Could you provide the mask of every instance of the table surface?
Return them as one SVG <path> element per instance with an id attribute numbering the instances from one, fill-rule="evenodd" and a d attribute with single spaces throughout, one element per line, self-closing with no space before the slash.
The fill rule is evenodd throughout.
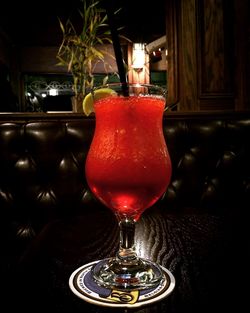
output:
<path id="1" fill-rule="evenodd" d="M 205 213 L 171 213 L 163 209 L 148 209 L 142 216 L 136 227 L 136 249 L 140 256 L 156 261 L 171 271 L 176 279 L 176 285 L 174 291 L 166 298 L 152 305 L 128 310 L 132 312 L 144 313 L 163 312 L 173 313 L 190 312 L 224 312 L 226 309 L 236 307 L 238 312 L 242 302 L 243 289 L 241 285 L 244 279 L 241 273 L 245 273 L 245 253 L 235 235 L 235 228 L 228 222 L 228 218 Z M 82 216 L 69 217 L 49 223 L 29 247 L 10 276 L 6 289 L 8 290 L 6 299 L 10 308 L 28 312 L 44 312 L 48 310 L 53 313 L 80 312 L 127 312 L 126 309 L 116 309 L 103 307 L 88 303 L 74 295 L 69 287 L 69 277 L 75 269 L 87 263 L 114 255 L 118 249 L 119 231 L 117 222 L 111 211 L 105 210 L 85 212 Z M 240 226 L 236 233 L 241 237 Z"/>

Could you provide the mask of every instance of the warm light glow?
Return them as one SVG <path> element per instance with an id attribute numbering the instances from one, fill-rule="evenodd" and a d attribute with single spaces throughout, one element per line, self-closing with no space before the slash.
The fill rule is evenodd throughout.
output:
<path id="1" fill-rule="evenodd" d="M 143 68 L 145 64 L 145 44 L 143 43 L 134 43 L 133 46 L 133 59 L 132 66 L 133 68 L 138 70 L 143 69 Z"/>

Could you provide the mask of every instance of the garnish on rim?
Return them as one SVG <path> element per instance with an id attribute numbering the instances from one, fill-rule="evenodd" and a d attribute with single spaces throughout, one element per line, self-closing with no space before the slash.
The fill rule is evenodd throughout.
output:
<path id="1" fill-rule="evenodd" d="M 88 93 L 85 97 L 82 104 L 83 108 L 83 111 L 86 116 L 89 116 L 94 110 L 93 100 L 98 100 L 99 99 L 104 98 L 111 95 L 116 95 L 116 92 L 113 90 L 109 88 L 101 88 L 94 91 L 94 99 L 93 99 L 93 95 L 92 93 Z"/>

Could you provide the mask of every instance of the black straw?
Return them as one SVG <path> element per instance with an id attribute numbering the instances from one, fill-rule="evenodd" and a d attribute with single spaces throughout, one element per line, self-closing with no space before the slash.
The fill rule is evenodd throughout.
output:
<path id="1" fill-rule="evenodd" d="M 105 1 L 104 1 L 106 9 L 109 24 L 111 33 L 114 51 L 118 70 L 120 81 L 122 84 L 122 88 L 123 94 L 124 96 L 128 96 L 128 87 L 127 78 L 124 65 L 123 63 L 123 59 L 121 47 L 119 38 L 117 28 L 115 24 L 114 13 L 112 7 L 112 1 L 107 0 Z"/>

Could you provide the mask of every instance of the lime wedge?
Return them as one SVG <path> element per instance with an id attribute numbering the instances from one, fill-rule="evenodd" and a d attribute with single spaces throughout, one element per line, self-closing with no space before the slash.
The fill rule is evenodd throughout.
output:
<path id="1" fill-rule="evenodd" d="M 94 112 L 93 100 L 93 96 L 92 93 L 88 93 L 85 97 L 82 104 L 83 106 L 83 110 L 84 114 L 88 116 L 93 112 Z M 116 95 L 116 92 L 113 90 L 109 88 L 101 88 L 94 91 L 94 99 L 97 100 L 112 95 Z"/>

